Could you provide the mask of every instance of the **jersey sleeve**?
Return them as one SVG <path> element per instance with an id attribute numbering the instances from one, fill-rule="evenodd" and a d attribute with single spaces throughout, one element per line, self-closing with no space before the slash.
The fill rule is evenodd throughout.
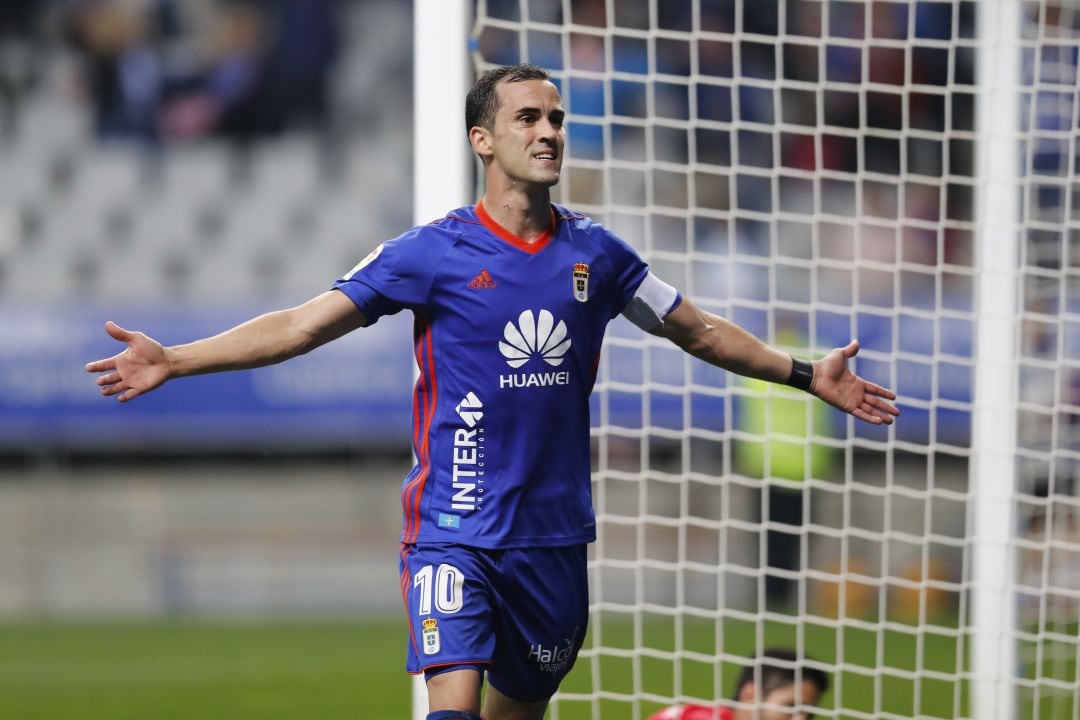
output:
<path id="1" fill-rule="evenodd" d="M 347 295 L 364 315 L 370 325 L 383 316 L 395 314 L 403 309 L 421 307 L 427 302 L 436 268 L 448 248 L 448 244 L 439 240 L 432 231 L 425 227 L 418 227 L 380 245 L 332 286 Z"/>
<path id="2" fill-rule="evenodd" d="M 648 266 L 632 247 L 609 231 L 604 229 L 604 241 L 615 272 L 614 290 L 617 296 L 613 299 L 614 315 L 620 313 L 640 328 L 647 331 L 654 329 L 681 301 L 681 294 L 650 271 Z"/>
<path id="3" fill-rule="evenodd" d="M 642 330 L 649 331 L 661 325 L 665 317 L 681 303 L 683 297 L 674 287 L 666 283 L 650 271 L 642 281 L 623 311 L 623 315 Z"/>
<path id="4" fill-rule="evenodd" d="M 624 311 L 636 291 L 649 272 L 648 265 L 630 245 L 606 228 L 599 226 L 593 226 L 600 230 L 602 243 L 613 269 L 612 298 L 612 317 Z"/>

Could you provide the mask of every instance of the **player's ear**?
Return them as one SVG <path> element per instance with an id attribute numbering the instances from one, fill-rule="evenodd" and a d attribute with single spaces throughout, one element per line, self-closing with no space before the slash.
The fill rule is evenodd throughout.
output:
<path id="1" fill-rule="evenodd" d="M 492 154 L 490 134 L 488 130 L 480 126 L 473 126 L 469 131 L 469 141 L 473 151 L 482 157 L 486 157 Z"/>

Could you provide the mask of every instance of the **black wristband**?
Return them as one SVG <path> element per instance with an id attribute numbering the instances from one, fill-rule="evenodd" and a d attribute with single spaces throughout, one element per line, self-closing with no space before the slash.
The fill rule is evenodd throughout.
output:
<path id="1" fill-rule="evenodd" d="M 813 367 L 812 363 L 800 360 L 792 357 L 792 366 L 791 373 L 786 384 L 804 391 L 809 391 L 813 378 Z"/>

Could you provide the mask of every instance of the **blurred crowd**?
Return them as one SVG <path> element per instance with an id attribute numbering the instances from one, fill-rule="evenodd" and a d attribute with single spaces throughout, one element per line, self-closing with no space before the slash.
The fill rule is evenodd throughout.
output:
<path id="1" fill-rule="evenodd" d="M 900 114 L 897 98 L 913 86 L 970 90 L 974 82 L 974 54 L 971 48 L 930 52 L 935 42 L 974 37 L 974 12 L 967 4 L 882 2 L 842 6 L 826 2 L 742 3 L 732 0 L 703 0 L 699 3 L 662 3 L 656 5 L 656 29 L 687 33 L 698 27 L 702 37 L 692 45 L 676 36 L 657 36 L 654 42 L 627 34 L 612 40 L 609 67 L 604 35 L 582 32 L 570 34 L 568 59 L 564 59 L 560 36 L 538 30 L 528 36 L 527 59 L 547 67 L 588 72 L 616 71 L 624 76 L 654 72 L 667 78 L 656 84 L 650 109 L 644 87 L 629 80 L 610 83 L 612 109 L 619 115 L 643 118 L 648 111 L 661 118 L 732 122 L 897 130 L 906 118 L 909 128 L 945 132 L 946 108 L 939 98 L 911 92 L 910 107 Z M 618 3 L 611 18 L 603 0 L 573 0 L 568 18 L 560 3 L 530 4 L 529 22 L 604 28 L 613 24 L 632 32 L 651 27 L 650 3 Z M 796 168 L 899 173 L 902 165 L 896 154 L 880 153 L 866 160 L 873 166 L 860 169 L 854 149 L 837 138 L 827 137 L 819 159 L 808 136 L 784 138 L 783 165 Z M 481 55 L 491 63 L 516 62 L 526 50 L 515 33 L 492 28 L 481 36 Z M 599 116 L 608 114 L 600 83 L 572 83 L 572 115 Z M 521 20 L 519 0 L 488 0 L 487 9 L 490 17 Z M 972 129 L 972 107 L 960 105 L 951 112 L 952 129 Z M 865 103 L 864 120 L 858 91 L 868 83 L 895 88 L 896 98 L 870 92 Z M 825 115 L 820 116 L 809 84 L 827 84 Z M 783 95 L 778 104 L 772 91 L 787 86 L 810 90 L 810 94 Z M 694 78 L 692 100 L 678 78 Z M 738 43 L 721 38 L 734 33 L 743 35 Z M 744 155 L 759 157 L 762 151 L 746 148 Z M 589 132 L 579 138 L 588 144 Z"/>
<path id="2" fill-rule="evenodd" d="M 59 45 L 78 56 L 80 90 L 92 108 L 94 133 L 100 138 L 132 138 L 152 144 L 212 136 L 247 139 L 276 134 L 297 126 L 321 128 L 329 121 L 328 95 L 331 73 L 340 48 L 339 0 L 5 0 L 0 10 L 0 87 L 7 133 L 11 134 L 20 96 L 33 90 L 37 55 Z"/>
<path id="3" fill-rule="evenodd" d="M 573 156 L 590 160 L 644 160 L 647 146 L 657 161 L 739 168 L 731 205 L 744 210 L 767 213 L 795 210 L 806 194 L 775 189 L 761 174 L 777 170 L 794 179 L 819 171 L 860 178 L 861 216 L 872 223 L 858 232 L 864 259 L 897 263 L 892 237 L 897 218 L 909 218 L 904 243 L 905 260 L 936 265 L 943 220 L 972 221 L 971 186 L 947 182 L 949 178 L 974 176 L 973 143 L 966 137 L 974 128 L 974 48 L 960 44 L 946 50 L 942 41 L 974 37 L 974 11 L 965 3 L 833 3 L 825 2 L 745 3 L 729 0 L 655 4 L 632 2 L 610 5 L 596 0 L 572 0 L 567 18 L 561 3 L 528 3 L 529 20 L 538 29 L 524 38 L 493 23 L 480 36 L 480 54 L 491 63 L 515 62 L 524 54 L 531 61 L 559 70 L 576 70 L 563 89 L 570 111 L 569 142 Z M 954 228 L 945 227 L 944 261 L 970 264 L 969 244 L 953 238 Z M 515 0 L 487 0 L 488 15 L 505 20 L 521 20 L 522 4 Z M 560 35 L 543 31 L 543 24 L 561 25 L 569 20 L 583 29 L 569 35 L 567 54 Z M 748 221 L 741 230 L 767 248 L 769 229 Z M 613 25 L 630 31 L 613 37 L 588 31 Z M 633 31 L 649 29 L 654 21 L 658 31 L 651 39 Z M 618 76 L 606 83 L 598 74 L 613 72 Z M 701 31 L 694 42 L 687 41 L 693 29 Z M 900 188 L 887 179 L 905 177 Z"/>

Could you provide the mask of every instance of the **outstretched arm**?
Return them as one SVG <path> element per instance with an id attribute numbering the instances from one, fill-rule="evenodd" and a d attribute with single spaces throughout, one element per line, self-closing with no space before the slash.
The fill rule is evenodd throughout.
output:
<path id="1" fill-rule="evenodd" d="M 166 347 L 140 332 L 128 331 L 110 321 L 104 326 L 108 334 L 129 347 L 112 357 L 88 363 L 85 367 L 88 372 L 101 373 L 96 380 L 104 396 L 118 395 L 118 401 L 125 402 L 157 388 L 169 379 L 186 376 L 259 367 L 280 362 L 307 352 L 366 324 L 365 318 L 349 297 L 333 289 L 299 306 L 258 316 L 218 335 L 182 345 Z"/>
<path id="2" fill-rule="evenodd" d="M 662 325 L 651 332 L 656 335 L 667 338 L 687 352 L 709 363 L 738 374 L 778 383 L 786 383 L 792 372 L 793 360 L 789 355 L 763 342 L 736 324 L 698 308 L 687 297 L 665 318 Z M 823 359 L 812 362 L 813 374 L 809 392 L 828 403 L 860 419 L 873 424 L 891 424 L 900 411 L 889 401 L 896 400 L 894 392 L 856 376 L 847 366 L 847 360 L 855 356 L 860 348 L 854 339 L 847 347 L 833 349 Z"/>

